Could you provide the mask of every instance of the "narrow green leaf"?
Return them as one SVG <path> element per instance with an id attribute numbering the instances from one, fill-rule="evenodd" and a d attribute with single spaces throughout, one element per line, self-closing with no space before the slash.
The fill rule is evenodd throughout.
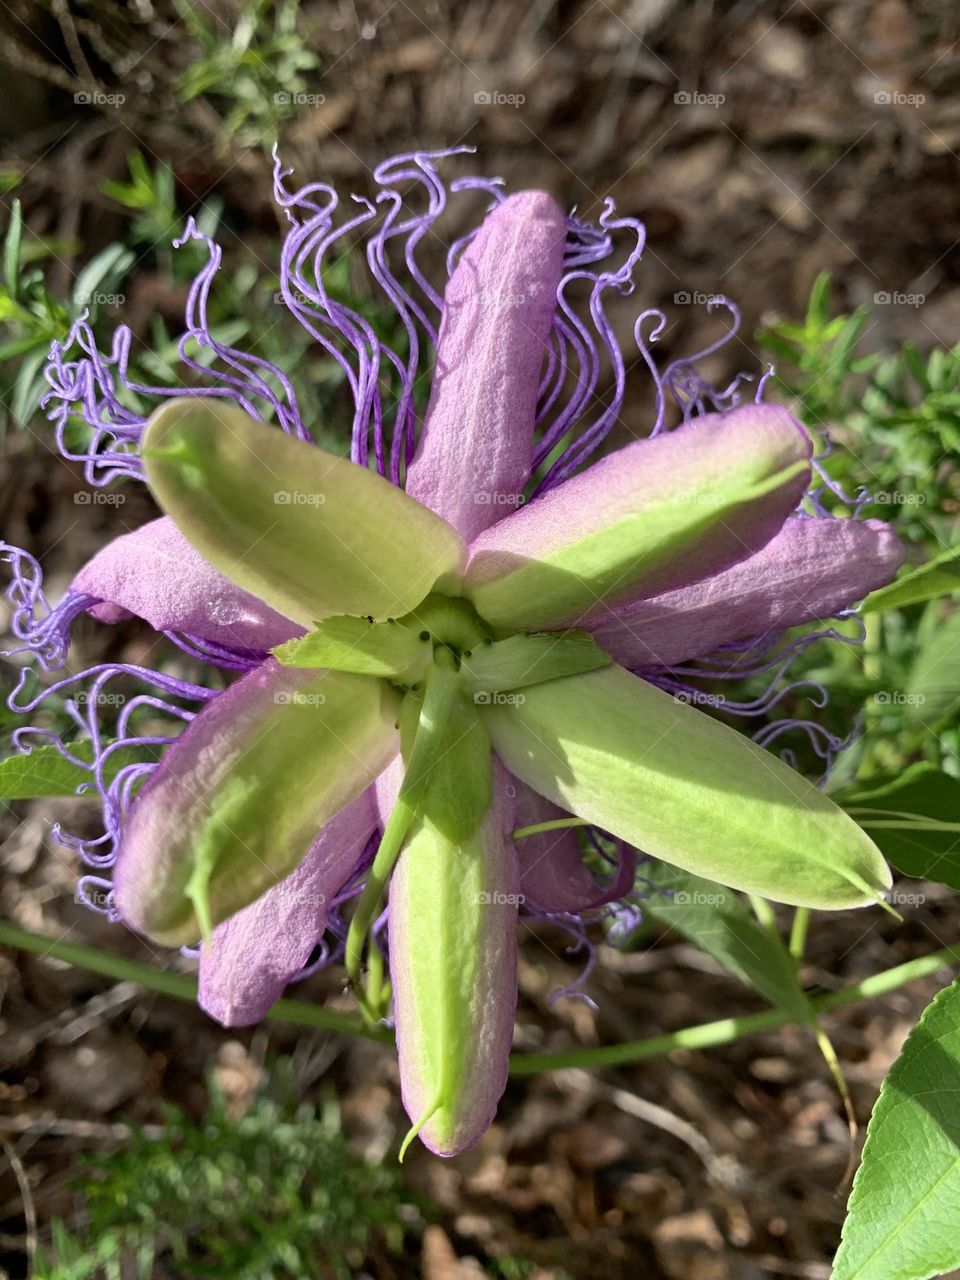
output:
<path id="1" fill-rule="evenodd" d="M 26 424 L 37 410 L 40 395 L 45 385 L 42 370 L 48 359 L 47 351 L 43 349 L 34 352 L 22 360 L 17 371 L 16 385 L 10 407 L 11 418 L 19 424 Z"/>
<path id="2" fill-rule="evenodd" d="M 644 896 L 642 912 L 679 933 L 708 954 L 740 981 L 759 992 L 774 1007 L 790 1011 L 792 1017 L 799 1022 L 815 1021 L 806 996 L 799 983 L 795 966 L 782 945 L 758 925 L 740 899 L 728 888 L 662 863 L 642 867 L 643 880 L 654 885 L 654 891 Z"/>
<path id="3" fill-rule="evenodd" d="M 807 306 L 806 321 L 808 328 L 816 330 L 822 327 L 829 319 L 831 279 L 830 271 L 822 271 L 817 276 L 812 286 Z"/>
<path id="4" fill-rule="evenodd" d="M 943 883 L 960 890 L 960 780 L 926 763 L 919 763 L 894 776 L 847 787 L 832 796 L 874 839 L 889 862 L 902 874 Z"/>
<path id="5" fill-rule="evenodd" d="M 400 679 L 408 683 L 421 678 L 433 651 L 429 633 L 412 630 L 393 619 L 379 624 L 357 616 L 337 616 L 320 621 L 312 632 L 284 643 L 273 650 L 274 656 L 285 666 L 296 668 L 324 668 Z"/>
<path id="6" fill-rule="evenodd" d="M 83 307 L 90 306 L 95 300 L 96 291 L 110 278 L 119 281 L 135 260 L 135 253 L 122 243 L 114 243 L 107 246 L 92 258 L 84 267 L 75 280 L 73 292 L 73 301 L 76 306 Z"/>
<path id="7" fill-rule="evenodd" d="M 960 1088 L 960 982 L 941 991 L 925 1011 L 884 1082 L 869 1125 L 862 1161 L 851 1193 L 841 1246 L 835 1261 L 832 1280 L 930 1280 L 960 1267 L 960 1234 L 954 1229 L 960 1209 L 960 1113 L 956 1104 Z"/>
<path id="8" fill-rule="evenodd" d="M 45 334 L 39 334 L 34 332 L 18 339 L 12 339 L 6 343 L 0 344 L 0 361 L 11 360 L 35 348 L 43 348 L 43 355 L 47 355 L 48 340 Z"/>
<path id="9" fill-rule="evenodd" d="M 926 365 L 915 344 L 908 340 L 903 345 L 900 351 L 900 358 L 903 364 L 910 373 L 924 395 L 929 395 L 932 389 Z"/>
<path id="10" fill-rule="evenodd" d="M 951 716 L 960 706 L 960 608 L 940 625 L 932 629 L 922 643 L 913 663 L 908 680 L 906 708 L 908 719 L 927 725 L 932 725 Z"/>
<path id="11" fill-rule="evenodd" d="M 866 598 L 861 607 L 861 612 L 866 613 L 901 607 L 935 598 L 960 589 L 960 544 L 946 550 L 925 564 L 902 575 L 892 583 L 871 593 Z"/>
<path id="12" fill-rule="evenodd" d="M 0 761 L 0 800 L 6 801 L 32 798 L 75 795 L 80 784 L 93 783 L 92 771 L 66 760 L 52 744 L 37 745 L 29 754 L 14 754 Z M 143 752 L 123 748 L 111 753 L 103 774 L 107 781 L 112 780 L 123 767 L 144 758 Z M 71 753 L 89 764 L 93 762 L 92 744 L 87 740 L 68 744 Z"/>
<path id="13" fill-rule="evenodd" d="M 778 901 L 824 909 L 860 906 L 881 899 L 891 884 L 889 872 L 872 840 L 830 799 L 784 763 L 731 728 L 612 664 L 601 670 L 529 687 L 510 705 L 494 701 L 484 708 L 495 750 L 513 774 L 574 815 L 582 817 L 664 861 L 723 884 Z"/>
<path id="14" fill-rule="evenodd" d="M 147 478 L 161 506 L 201 554 L 235 582 L 307 628 L 318 619 L 345 613 L 384 619 L 410 613 L 439 581 L 457 579 L 465 558 L 464 544 L 448 524 L 374 472 L 257 422 L 237 408 L 219 401 L 171 400 L 153 416 L 143 439 Z"/>
<path id="15" fill-rule="evenodd" d="M 609 664 L 611 659 L 586 631 L 571 630 L 564 632 L 513 636 L 501 641 L 489 641 L 463 656 L 462 669 L 467 687 L 471 690 L 490 693 L 523 688 L 530 685 L 596 669 Z"/>
<path id="16" fill-rule="evenodd" d="M 12 204 L 11 217 L 4 243 L 4 276 L 10 295 L 15 298 L 18 296 L 19 271 L 23 221 L 22 216 L 22 206 L 19 199 L 15 199 Z"/>

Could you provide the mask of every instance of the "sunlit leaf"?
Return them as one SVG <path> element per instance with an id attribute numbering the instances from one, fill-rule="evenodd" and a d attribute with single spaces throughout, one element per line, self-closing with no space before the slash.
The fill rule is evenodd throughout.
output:
<path id="1" fill-rule="evenodd" d="M 930 1280 L 960 1267 L 960 1235 L 955 1228 L 960 1208 L 960 1112 L 956 1103 L 960 1090 L 960 983 L 954 983 L 934 998 L 911 1033 L 884 1083 L 870 1121 L 862 1162 L 854 1185 L 831 1280 Z"/>
<path id="2" fill-rule="evenodd" d="M 868 595 L 861 607 L 861 612 L 867 613 L 902 607 L 932 599 L 960 589 L 960 544 L 948 549 L 921 566 L 901 575 L 896 581 Z"/>
<path id="3" fill-rule="evenodd" d="M 0 800 L 5 800 L 74 795 L 81 784 L 93 784 L 93 775 L 90 770 L 67 759 L 51 744 L 34 746 L 29 754 L 19 753 L 7 757 L 0 762 Z M 144 758 L 143 753 L 122 747 L 110 754 L 104 768 L 104 780 L 111 781 L 122 768 Z M 69 744 L 70 753 L 91 765 L 94 753 L 89 740 Z"/>

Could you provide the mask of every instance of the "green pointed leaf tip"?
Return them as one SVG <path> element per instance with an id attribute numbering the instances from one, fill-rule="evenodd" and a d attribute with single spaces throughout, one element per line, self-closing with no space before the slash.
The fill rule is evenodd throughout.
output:
<path id="1" fill-rule="evenodd" d="M 936 996 L 908 1037 L 900 1055 L 883 1084 L 870 1121 L 862 1161 L 851 1194 L 832 1280 L 930 1280 L 960 1267 L 960 1235 L 955 1228 L 960 1207 L 960 1112 L 956 1103 L 960 1086 L 960 983 L 955 982 Z"/>
<path id="2" fill-rule="evenodd" d="M 917 763 L 898 775 L 853 785 L 835 793 L 833 797 L 873 838 L 889 862 L 904 875 L 932 880 L 960 890 L 960 780 L 926 763 Z"/>
<path id="3" fill-rule="evenodd" d="M 271 663 L 250 673 L 213 701 L 175 741 L 131 810 L 114 873 L 118 910 L 125 921 L 163 945 L 179 946 L 192 941 L 260 896 L 295 869 L 324 823 L 369 786 L 396 753 L 399 743 L 395 724 L 401 700 L 385 681 L 336 672 L 294 672 Z"/>
<path id="4" fill-rule="evenodd" d="M 417 606 L 438 582 L 456 587 L 466 556 L 462 541 L 449 525 L 375 473 L 258 422 L 240 410 L 217 401 L 173 400 L 152 416 L 142 442 L 147 479 L 157 500 L 195 548 L 226 576 L 302 626 L 339 613 L 383 619 L 403 615 Z"/>
<path id="5" fill-rule="evenodd" d="M 392 619 L 382 623 L 374 623 L 365 617 L 339 616 L 324 620 L 304 636 L 290 640 L 274 649 L 273 654 L 283 665 L 294 668 L 324 668 L 391 678 L 406 683 L 414 683 L 422 678 L 433 655 L 430 633 L 416 626 L 404 625 Z"/>
<path id="6" fill-rule="evenodd" d="M 781 902 L 828 910 L 860 906 L 879 900 L 891 887 L 890 873 L 873 841 L 832 801 L 792 769 L 732 729 L 612 664 L 605 669 L 528 688 L 511 705 L 493 702 L 484 709 L 495 750 L 513 774 L 556 803 L 664 861 L 720 883 Z"/>

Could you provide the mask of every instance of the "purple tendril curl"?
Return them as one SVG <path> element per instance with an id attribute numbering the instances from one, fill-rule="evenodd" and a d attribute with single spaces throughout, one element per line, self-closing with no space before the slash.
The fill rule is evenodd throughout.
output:
<path id="1" fill-rule="evenodd" d="M 437 225 L 454 199 L 503 201 L 501 180 L 472 175 L 444 181 L 437 164 L 473 150 L 459 147 L 397 155 L 374 170 L 374 193 L 345 202 L 324 182 L 289 188 L 291 173 L 274 154 L 273 190 L 288 223 L 279 257 L 279 299 L 342 374 L 352 419 L 351 458 L 400 485 L 414 452 L 419 423 L 414 391 L 432 369 L 443 300 L 417 260 L 424 241 L 439 241 Z M 23 715 L 45 708 L 50 724 L 67 715 L 69 729 L 31 725 L 16 730 L 13 743 L 22 753 L 43 742 L 88 773 L 79 791 L 97 793 L 102 801 L 102 834 L 90 839 L 55 831 L 92 871 L 79 880 L 78 899 L 111 916 L 110 869 L 125 814 L 139 787 L 177 731 L 220 691 L 136 664 L 106 663 L 47 682 L 37 677 L 64 670 L 74 621 L 97 601 L 71 590 L 53 607 L 44 594 L 40 564 L 28 552 L 0 543 L 12 579 L 7 592 L 22 669 L 8 706 Z M 207 307 L 223 259 L 220 248 L 190 217 L 174 248 L 198 241 L 208 255 L 189 291 L 178 351 L 185 372 L 178 386 L 144 386 L 130 376 L 131 329 L 119 326 L 107 352 L 100 352 L 86 311 L 75 321 L 63 342 L 53 342 L 45 374 L 48 387 L 41 400 L 63 458 L 81 464 L 87 484 L 103 488 L 122 478 L 142 479 L 139 444 L 148 416 L 165 397 L 222 397 L 302 440 L 312 441 L 289 377 L 267 361 L 223 343 L 211 332 Z M 568 217 L 563 277 L 539 389 L 534 457 L 537 494 L 565 481 L 595 456 L 621 415 L 629 369 L 606 311 L 610 299 L 632 295 L 647 233 L 641 221 L 619 215 L 609 198 L 594 225 L 573 213 Z M 741 679 L 772 671 L 767 692 L 748 702 L 723 701 L 724 712 L 747 717 L 766 716 L 786 697 L 804 688 L 821 708 L 827 699 L 823 687 L 787 677 L 791 662 L 810 644 L 827 636 L 852 642 L 832 629 L 803 635 L 782 650 L 769 638 L 679 670 L 640 673 L 674 694 L 703 702 L 697 681 Z M 671 401 L 681 419 L 738 405 L 743 375 L 718 391 L 697 371 L 697 364 L 732 339 L 740 325 L 739 311 L 727 298 L 709 304 L 728 311 L 731 323 L 709 347 L 658 369 L 652 351 L 667 321 L 658 309 L 643 310 L 635 322 L 636 357 L 655 389 L 649 433 L 664 431 Z M 331 266 L 347 253 L 362 253 L 374 292 L 400 321 L 404 349 L 391 348 L 365 317 L 337 296 L 329 283 Z M 612 861 L 608 885 L 587 908 L 587 919 L 609 916 L 611 938 L 627 937 L 639 912 L 634 853 L 622 850 Z M 192 660 L 218 672 L 248 672 L 267 656 L 169 632 L 167 637 Z M 376 840 L 334 906 L 326 936 L 302 976 L 342 956 L 345 906 L 360 891 Z M 811 720 L 788 718 L 763 724 L 753 739 L 771 747 L 789 732 L 802 734 L 827 766 L 844 744 Z M 584 975 L 559 994 L 577 994 L 596 957 L 580 914 L 531 914 L 562 927 L 588 958 Z M 827 491 L 859 512 L 867 497 L 840 494 L 821 470 L 830 445 L 817 461 L 819 483 L 810 496 L 810 518 L 830 518 L 822 499 Z M 475 231 L 447 246 L 446 271 L 452 270 Z M 117 707 L 109 739 L 103 734 L 103 707 Z M 586 833 L 601 858 L 611 861 L 592 832 Z M 768 373 L 754 392 L 760 400 Z"/>

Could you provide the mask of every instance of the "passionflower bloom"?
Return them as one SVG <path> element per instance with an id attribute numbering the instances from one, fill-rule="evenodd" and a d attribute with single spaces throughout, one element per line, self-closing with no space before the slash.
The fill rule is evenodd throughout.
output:
<path id="1" fill-rule="evenodd" d="M 884 524 L 828 514 L 810 435 L 786 409 L 713 390 L 686 360 L 657 373 L 649 342 L 665 322 L 658 311 L 640 315 L 635 338 L 657 402 L 648 436 L 596 457 L 626 395 L 626 366 L 603 309 L 609 292 L 630 293 L 643 245 L 642 227 L 607 206 L 596 228 L 569 216 L 544 192 L 504 193 L 483 179 L 440 180 L 437 153 L 401 157 L 378 169 L 379 196 L 342 220 L 334 191 L 315 185 L 290 196 L 277 165 L 276 193 L 291 222 L 281 258 L 282 297 L 341 370 L 355 418 L 349 460 L 314 443 L 331 424 L 303 423 L 292 384 L 276 370 L 217 341 L 206 323 L 207 296 L 220 262 L 216 245 L 189 298 L 182 358 L 195 376 L 176 389 L 131 384 L 126 329 L 105 357 L 84 320 L 51 356 L 47 405 L 66 456 L 81 459 L 90 484 L 143 477 L 165 515 L 111 542 L 84 567 L 54 610 L 45 603 L 37 562 L 11 548 L 16 632 L 46 670 L 63 665 L 72 620 L 86 612 L 109 624 L 135 614 L 232 682 L 191 683 L 165 670 L 107 663 L 27 698 L 25 674 L 13 705 L 28 712 L 53 692 L 85 688 L 67 704 L 94 746 L 91 780 L 104 799 L 104 836 L 90 842 L 62 835 L 97 870 L 112 914 L 162 945 L 199 944 L 200 1004 L 226 1026 L 254 1023 L 311 964 L 342 956 L 360 1006 L 371 1021 L 393 1014 L 410 1131 L 443 1156 L 469 1148 L 490 1124 L 505 1084 L 515 1012 L 518 910 L 570 923 L 632 895 L 636 851 L 778 902 L 828 909 L 872 904 L 891 884 L 872 840 L 819 789 L 764 746 L 797 729 L 826 755 L 831 747 L 805 722 L 766 723 L 755 741 L 690 702 L 693 677 L 778 671 L 784 629 L 832 617 L 893 576 L 902 552 Z M 363 317 L 327 292 L 323 265 L 345 236 L 366 235 L 368 265 L 406 333 L 402 351 L 388 347 Z M 427 281 L 414 252 L 456 194 L 481 191 L 494 203 L 476 231 L 451 247 L 444 296 Z M 125 701 L 110 738 L 100 722 L 106 682 L 133 678 L 148 689 Z M 621 268 L 601 271 L 619 233 L 636 238 Z M 21 750 L 44 736 L 81 759 L 49 729 L 20 729 Z M 429 399 L 420 423 L 414 389 L 432 368 Z M 782 695 L 782 684 L 743 713 L 767 712 Z M 614 846 L 620 859 L 604 879 L 592 870 Z M 681 405 L 683 423 L 665 430 L 667 398 Z M 596 395 L 603 356 L 612 373 L 607 396 Z M 164 715 L 185 722 L 180 734 L 157 730 Z M 409 211 L 416 191 L 426 192 L 427 211 Z M 87 444 L 76 446 L 76 418 L 87 424 Z M 574 306 L 578 289 L 587 295 L 587 321 Z M 118 751 L 142 755 L 117 769 Z"/>

